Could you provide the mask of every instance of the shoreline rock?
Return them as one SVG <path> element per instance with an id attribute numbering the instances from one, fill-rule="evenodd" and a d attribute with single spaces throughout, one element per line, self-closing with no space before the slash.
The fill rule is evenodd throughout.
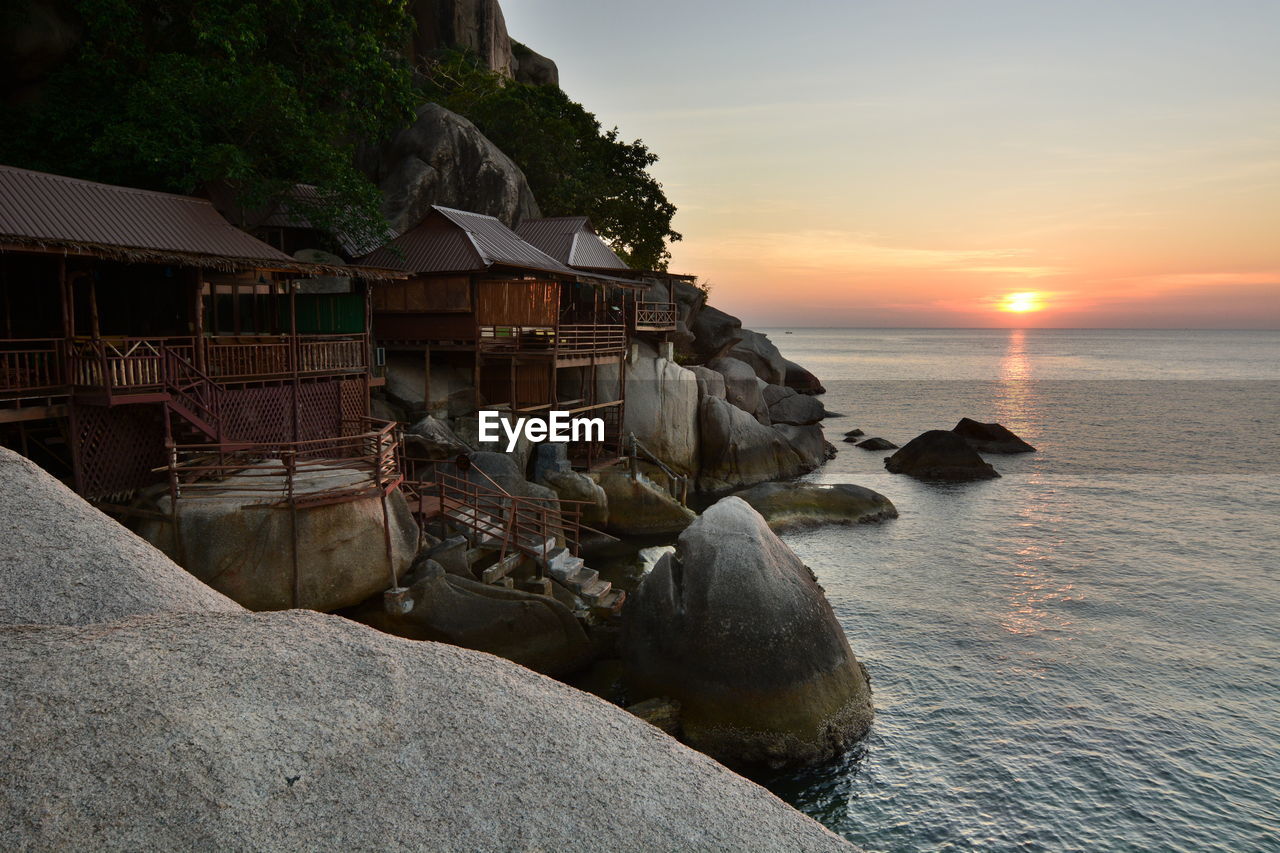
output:
<path id="1" fill-rule="evenodd" d="M 1032 452 L 1037 449 L 999 423 L 984 423 L 965 417 L 951 430 L 975 450 L 987 453 L 1010 454 Z"/>
<path id="2" fill-rule="evenodd" d="M 816 525 L 872 523 L 899 517 L 896 508 L 888 498 L 872 490 L 853 484 L 823 485 L 799 482 L 781 482 L 761 484 L 735 494 L 762 515 L 775 532 Z"/>
<path id="3" fill-rule="evenodd" d="M 997 478 L 1001 475 L 960 437 L 951 431 L 941 430 L 930 430 L 916 437 L 896 453 L 883 461 L 888 472 L 905 474 L 926 480 L 941 480 L 960 481 Z"/>

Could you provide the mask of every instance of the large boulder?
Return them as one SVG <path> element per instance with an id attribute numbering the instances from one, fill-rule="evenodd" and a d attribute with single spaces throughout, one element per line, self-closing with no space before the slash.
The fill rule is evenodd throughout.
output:
<path id="1" fill-rule="evenodd" d="M 9 848 L 41 850 L 616 850 L 848 850 L 852 847 L 770 794 L 617 707 L 496 657 L 436 643 L 406 641 L 338 617 L 297 611 L 267 614 L 180 614 L 139 617 L 92 629 L 61 627 L 0 627 L 0 832 Z"/>
<path id="2" fill-rule="evenodd" d="M 785 386 L 768 385 L 763 395 L 768 408 L 770 421 L 775 424 L 781 423 L 802 426 L 816 424 L 828 416 L 823 404 L 813 396 L 801 394 L 793 389 Z"/>
<path id="3" fill-rule="evenodd" d="M 613 467 L 601 471 L 593 476 L 607 496 L 609 512 L 606 529 L 609 533 L 624 536 L 651 536 L 673 534 L 685 529 L 696 517 L 693 511 L 682 505 L 666 490 L 643 475 L 632 478 L 624 469 Z"/>
<path id="4" fill-rule="evenodd" d="M 413 65 L 430 60 L 441 50 L 460 49 L 474 55 L 490 70 L 509 78 L 515 77 L 514 45 L 509 36 L 501 6 L 496 0 L 413 0 L 408 7 L 415 23 L 410 60 Z"/>
<path id="5" fill-rule="evenodd" d="M 380 146 L 361 152 L 360 165 L 379 187 L 383 196 L 383 213 L 397 235 L 421 223 L 435 204 L 495 216 L 509 226 L 540 215 L 536 200 L 521 169 L 469 121 L 434 103 L 418 107 L 416 121 Z"/>
<path id="6" fill-rule="evenodd" d="M 818 763 L 841 753 L 867 732 L 873 716 L 868 678 L 850 649 L 842 629 L 813 574 L 745 501 L 729 496 L 710 508 L 680 536 L 676 554 L 665 556 L 641 582 L 626 607 L 620 645 L 633 698 L 667 697 L 680 702 L 683 736 L 690 745 L 731 764 L 761 763 L 775 766 Z"/>
<path id="7" fill-rule="evenodd" d="M 517 82 L 533 85 L 559 87 L 558 67 L 554 61 L 534 51 L 520 42 L 512 41 L 511 46 L 513 54 L 513 73 Z"/>
<path id="8" fill-rule="evenodd" d="M 726 354 L 729 349 L 742 339 L 741 321 L 735 317 L 705 304 L 698 310 L 689 330 L 694 336 L 693 349 L 702 360 L 709 360 Z"/>
<path id="9" fill-rule="evenodd" d="M 784 437 L 801 462 L 802 471 L 806 472 L 814 470 L 836 455 L 836 450 L 825 438 L 822 428 L 817 425 L 798 426 L 787 424 L 775 424 L 772 428 Z"/>
<path id="10" fill-rule="evenodd" d="M 585 632 L 571 611 L 554 598 L 482 583 L 449 573 L 435 561 L 427 560 L 406 583 L 414 606 L 406 613 L 387 613 L 380 596 L 350 611 L 351 618 L 385 632 L 410 639 L 436 641 L 497 655 L 544 674 L 562 676 L 580 669 L 589 662 L 593 652 Z"/>
<path id="11" fill-rule="evenodd" d="M 739 359 L 728 357 L 712 359 L 706 366 L 723 376 L 725 388 L 725 399 L 733 405 L 751 414 L 764 423 L 768 423 L 768 409 L 764 399 L 763 392 L 767 385 L 762 384 L 752 367 Z"/>
<path id="12" fill-rule="evenodd" d="M 906 445 L 884 461 L 885 467 L 889 472 L 907 474 L 921 479 L 962 481 L 967 480 L 996 478 L 1000 476 L 992 466 L 984 461 L 961 437 L 950 431 L 942 430 L 930 430 L 913 439 Z"/>
<path id="13" fill-rule="evenodd" d="M 964 416 L 952 430 L 975 450 L 986 453 L 1012 454 L 1016 453 L 1033 452 L 1037 449 L 999 423 L 982 423 Z"/>
<path id="14" fill-rule="evenodd" d="M 509 452 L 507 448 L 512 447 L 506 428 L 499 423 L 496 430 L 499 437 L 496 441 L 482 441 L 480 437 L 480 425 L 478 416 L 472 415 L 454 421 L 456 435 L 466 444 L 486 454 L 481 460 L 491 460 L 499 467 L 490 474 L 508 477 L 513 483 L 523 481 L 535 448 L 534 444 L 521 430 L 513 447 Z M 498 420 L 512 425 L 518 417 L 507 412 L 500 412 Z M 509 469 L 506 462 L 500 461 L 496 457 L 507 457 L 512 465 Z"/>
<path id="15" fill-rule="evenodd" d="M 385 520 L 392 544 L 389 564 L 384 526 L 384 502 L 377 494 L 343 502 L 299 506 L 294 513 L 277 496 L 264 501 L 257 490 L 272 479 L 262 469 L 226 478 L 217 490 L 185 493 L 178 503 L 176 537 L 172 521 L 149 520 L 140 525 L 140 533 L 201 581 L 251 610 L 279 610 L 294 607 L 330 611 L 352 606 L 388 588 L 408 569 L 418 549 L 418 528 L 403 495 L 396 489 L 385 498 Z M 346 477 L 354 485 L 368 475 L 358 470 L 328 469 L 299 473 L 294 484 L 300 497 L 318 490 L 339 487 Z M 165 493 L 156 497 L 156 507 L 163 516 L 171 515 L 171 498 Z"/>
<path id="16" fill-rule="evenodd" d="M 698 477 L 698 489 L 703 492 L 719 493 L 770 480 L 792 477 L 804 472 L 805 466 L 787 439 L 778 431 L 757 421 L 755 417 L 722 399 L 704 396 L 699 407 L 701 432 L 702 464 Z"/>
<path id="17" fill-rule="evenodd" d="M 626 402 L 624 416 L 624 433 L 633 433 L 647 449 L 680 473 L 691 474 L 698 469 L 700 449 L 698 422 L 699 388 L 696 376 L 672 360 L 661 357 L 649 344 L 639 343 L 626 367 Z"/>
<path id="18" fill-rule="evenodd" d="M 850 524 L 875 522 L 898 517 L 898 512 L 890 500 L 877 492 L 852 484 L 825 485 L 803 482 L 775 482 L 761 484 L 736 494 L 763 516 L 775 532 L 801 527 L 828 524 Z"/>
<path id="19" fill-rule="evenodd" d="M 403 430 L 403 435 L 406 452 L 417 458 L 436 460 L 451 460 L 471 449 L 444 422 L 430 416 L 426 416 Z"/>
<path id="20" fill-rule="evenodd" d="M 787 363 L 777 348 L 766 335 L 747 329 L 741 329 L 739 333 L 741 340 L 729 350 L 728 355 L 749 364 L 760 378 L 770 384 L 779 385 L 784 384 L 787 370 Z"/>
<path id="21" fill-rule="evenodd" d="M 803 394 L 817 395 L 823 394 L 827 391 L 816 376 L 806 369 L 792 361 L 785 360 L 785 369 L 784 384 Z"/>
<path id="22" fill-rule="evenodd" d="M 708 367 L 701 365 L 695 365 L 686 368 L 695 375 L 698 384 L 699 398 L 710 396 L 722 399 L 727 399 L 727 388 L 724 376 Z"/>
<path id="23" fill-rule="evenodd" d="M 576 503 L 582 523 L 594 527 L 599 527 L 607 523 L 609 516 L 609 506 L 607 493 L 599 484 L 586 475 L 576 471 L 550 471 L 543 476 L 542 482 L 556 493 L 560 500 L 563 509 L 568 501 Z"/>
<path id="24" fill-rule="evenodd" d="M 242 606 L 197 580 L 152 545 L 97 510 L 33 462 L 7 449 L 0 447 L 0 624 L 50 624 L 73 625 L 113 621 L 134 615 L 168 611 L 191 612 L 242 612 Z"/>

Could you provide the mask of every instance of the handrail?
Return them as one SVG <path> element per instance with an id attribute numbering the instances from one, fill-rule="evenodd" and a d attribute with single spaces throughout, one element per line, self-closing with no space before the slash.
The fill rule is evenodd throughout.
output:
<path id="1" fill-rule="evenodd" d="M 635 481 L 639 475 L 638 460 L 642 458 L 657 467 L 667 476 L 669 485 L 668 490 L 671 495 L 683 505 L 687 505 L 689 479 L 687 475 L 677 473 L 641 443 L 634 433 L 628 433 L 630 478 Z"/>

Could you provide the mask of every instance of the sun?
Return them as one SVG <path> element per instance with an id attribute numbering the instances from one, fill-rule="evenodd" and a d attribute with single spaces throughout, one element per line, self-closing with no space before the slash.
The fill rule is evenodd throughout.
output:
<path id="1" fill-rule="evenodd" d="M 1043 306 L 1041 294 L 1034 292 L 1022 292 L 1005 295 L 999 306 L 1000 311 L 1015 313 L 1026 313 L 1041 310 Z"/>

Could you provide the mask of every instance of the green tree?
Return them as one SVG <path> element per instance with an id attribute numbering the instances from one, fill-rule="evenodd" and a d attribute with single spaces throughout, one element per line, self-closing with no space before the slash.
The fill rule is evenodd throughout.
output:
<path id="1" fill-rule="evenodd" d="M 658 159 L 642 141 L 625 142 L 616 129 L 604 130 L 597 118 L 555 86 L 532 86 L 509 81 L 483 67 L 473 55 L 448 51 L 422 69 L 422 96 L 470 119 L 483 133 L 522 168 L 544 214 L 553 216 L 585 214 L 624 260 L 638 269 L 665 269 L 670 256 L 667 243 L 682 239 L 670 226 L 676 210 L 649 169 Z"/>
<path id="2" fill-rule="evenodd" d="M 404 0 L 187 0 L 78 0 L 73 4 L 84 25 L 84 40 L 74 59 L 55 72 L 36 103 L 6 107 L 0 117 L 0 162 L 102 181 L 190 194 L 215 183 L 227 185 L 251 208 L 282 197 L 296 183 L 315 183 L 323 200 L 304 211 L 319 227 L 363 240 L 385 231 L 376 188 L 354 168 L 354 143 L 378 139 L 412 121 L 415 95 L 410 68 L 395 48 L 407 42 L 413 25 Z"/>

